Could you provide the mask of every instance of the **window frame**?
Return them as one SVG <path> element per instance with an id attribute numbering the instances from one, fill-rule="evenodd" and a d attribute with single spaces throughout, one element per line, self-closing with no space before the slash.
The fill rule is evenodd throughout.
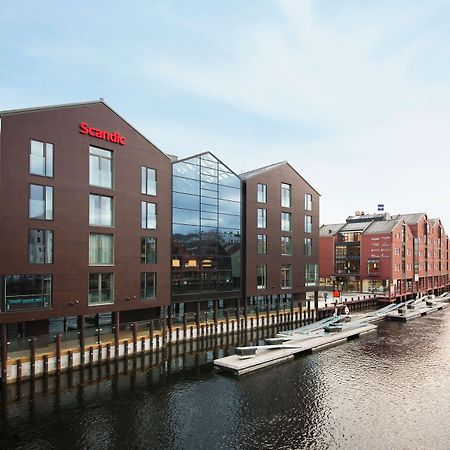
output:
<path id="1" fill-rule="evenodd" d="M 288 183 L 282 182 L 281 181 L 280 188 L 280 206 L 283 208 L 291 208 L 292 206 L 292 185 Z M 284 203 L 285 198 L 284 193 L 288 192 L 288 194 L 287 198 L 288 200 L 287 204 Z"/>
<path id="2" fill-rule="evenodd" d="M 104 266 L 114 266 L 114 260 L 115 262 L 114 255 L 114 235 L 106 233 L 89 233 L 88 246 L 88 265 L 93 267 Z M 111 247 L 110 251 L 111 257 L 111 262 L 91 262 L 91 239 L 92 237 L 100 238 L 101 242 L 101 237 L 110 237 Z M 102 252 L 101 247 L 97 246 L 96 249 L 96 257 Z"/>
<path id="3" fill-rule="evenodd" d="M 105 189 L 109 189 L 113 190 L 115 182 L 115 175 L 114 171 L 115 167 L 114 160 L 114 151 L 92 145 L 89 145 L 89 186 Z M 91 156 L 99 159 L 100 161 L 99 168 L 101 165 L 103 160 L 110 160 L 111 174 L 110 186 L 106 186 L 101 184 L 94 184 L 91 180 Z M 102 152 L 107 152 L 110 154 L 110 158 L 105 157 L 98 154 L 92 154 L 91 149 L 99 150 Z M 98 172 L 102 172 L 101 168 Z"/>
<path id="4" fill-rule="evenodd" d="M 157 237 L 151 236 L 141 236 L 141 264 L 157 264 L 157 259 L 158 261 L 157 254 Z M 148 261 L 147 242 L 148 239 L 153 240 L 154 244 L 154 261 Z"/>
<path id="5" fill-rule="evenodd" d="M 88 306 L 94 306 L 114 305 L 114 297 L 115 293 L 114 284 L 115 279 L 114 272 L 93 272 L 88 274 Z M 91 291 L 90 286 L 90 277 L 93 275 L 97 275 L 97 280 L 98 284 L 97 293 L 101 293 L 101 286 L 102 282 L 101 278 L 105 275 L 110 275 L 111 277 L 110 281 L 111 285 L 111 301 L 105 302 L 100 302 L 92 303 L 90 300 L 90 295 Z"/>
<path id="6" fill-rule="evenodd" d="M 54 230 L 42 229 L 30 228 L 28 231 L 28 264 L 33 265 L 43 265 L 41 264 L 49 265 L 54 264 Z M 30 254 L 31 246 L 30 239 L 33 231 L 44 232 L 43 234 L 44 260 L 48 259 L 49 252 L 48 251 L 48 240 L 47 233 L 52 235 L 51 239 L 51 243 L 50 262 L 33 262 L 31 259 L 31 252 Z"/>
<path id="7" fill-rule="evenodd" d="M 280 217 L 280 230 L 283 232 L 292 232 L 292 213 L 288 212 L 282 211 Z M 284 220 L 284 215 L 290 219 L 287 222 Z M 284 228 L 284 223 L 288 223 L 288 229 Z"/>
<path id="8" fill-rule="evenodd" d="M 28 217 L 30 220 L 53 221 L 54 219 L 54 187 L 52 186 L 30 183 L 29 186 Z M 43 192 L 44 212 L 44 217 L 31 217 L 31 200 L 32 202 L 31 193 L 33 185 L 35 187 L 43 188 Z M 48 192 L 51 192 L 51 207 L 50 214 L 52 216 L 47 218 L 48 204 Z"/>
<path id="9" fill-rule="evenodd" d="M 256 199 L 257 203 L 267 204 L 267 184 L 261 183 L 257 183 L 257 194 Z M 263 200 L 260 200 L 260 194 L 262 198 L 263 196 Z M 262 188 L 260 191 L 260 187 Z"/>
<path id="10" fill-rule="evenodd" d="M 145 230 L 156 230 L 157 228 L 157 203 L 153 202 L 141 201 L 141 229 Z M 148 209 L 149 205 L 153 205 L 154 207 L 154 227 L 150 226 L 149 225 L 149 213 Z M 144 218 L 144 208 L 145 210 L 145 221 Z"/>
<path id="11" fill-rule="evenodd" d="M 157 298 L 157 272 L 153 271 L 149 272 L 141 272 L 140 300 L 143 301 L 147 301 L 156 300 Z M 142 294 L 147 292 L 148 286 L 147 281 L 148 283 L 147 276 L 150 274 L 154 275 L 153 276 L 153 291 L 154 295 L 152 297 L 144 296 Z M 144 287 L 143 289 L 143 285 L 144 283 Z"/>
<path id="12" fill-rule="evenodd" d="M 48 178 L 54 178 L 54 147 L 55 147 L 53 143 L 41 141 L 36 139 L 30 138 L 29 157 L 29 175 L 36 176 Z M 43 145 L 43 152 L 44 156 L 42 157 L 44 160 L 44 174 L 32 172 L 31 163 L 31 158 L 33 154 L 32 151 L 33 142 L 35 142 Z M 51 148 L 51 175 L 47 174 L 47 165 L 48 157 L 47 153 Z"/>
<path id="13" fill-rule="evenodd" d="M 157 194 L 157 170 L 153 168 L 145 166 L 141 166 L 141 194 L 143 195 L 156 196 Z M 153 171 L 154 175 L 154 180 L 151 182 L 154 183 L 154 193 L 149 192 L 149 184 L 148 175 L 149 171 Z M 145 185 L 145 190 L 144 187 L 144 183 Z M 145 177 L 144 175 L 145 172 Z M 145 179 L 145 184 L 144 182 Z"/>
<path id="14" fill-rule="evenodd" d="M 112 228 L 114 227 L 115 219 L 114 215 L 115 211 L 115 200 L 113 196 L 104 195 L 92 193 L 89 193 L 89 226 L 98 227 Z M 110 199 L 111 213 L 111 224 L 109 225 L 92 223 L 91 220 L 91 197 L 99 197 L 101 201 L 102 198 L 106 198 Z"/>

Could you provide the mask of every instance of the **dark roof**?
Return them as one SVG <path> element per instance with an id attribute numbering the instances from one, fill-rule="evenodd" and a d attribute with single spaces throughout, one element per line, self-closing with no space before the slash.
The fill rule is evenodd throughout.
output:
<path id="1" fill-rule="evenodd" d="M 374 234 L 389 233 L 393 231 L 399 223 L 403 222 L 400 218 L 396 220 L 376 221 L 372 222 L 367 228 L 364 232 L 364 234 Z"/>
<path id="2" fill-rule="evenodd" d="M 346 222 L 366 222 L 376 220 L 388 220 L 391 218 L 389 213 L 381 213 L 379 214 L 364 214 L 352 216 L 349 216 L 346 220 Z"/>
<path id="3" fill-rule="evenodd" d="M 9 110 L 0 111 L 0 117 L 3 116 L 19 114 L 28 113 L 39 112 L 47 110 L 69 108 L 77 107 L 82 106 L 87 106 L 99 104 L 103 105 L 129 126 L 145 140 L 151 144 L 157 150 L 167 158 L 169 159 L 171 158 L 155 145 L 144 135 L 125 119 L 112 108 L 102 99 L 92 101 L 80 102 L 63 104 L 42 106 L 21 109 Z"/>
<path id="4" fill-rule="evenodd" d="M 342 224 L 332 224 L 322 225 L 319 230 L 319 235 L 324 237 L 329 236 L 333 236 L 339 232 L 339 230 L 346 224 L 340 223 Z"/>
<path id="5" fill-rule="evenodd" d="M 305 178 L 287 161 L 282 161 L 273 164 L 256 169 L 243 173 L 239 175 L 241 179 L 246 180 L 251 177 L 271 170 L 284 165 L 288 165 L 310 188 L 320 196 L 320 194 Z"/>
<path id="6" fill-rule="evenodd" d="M 364 232 L 367 228 L 372 222 L 370 221 L 362 221 L 360 222 L 348 222 L 342 227 L 340 231 L 343 232 Z"/>
<path id="7" fill-rule="evenodd" d="M 413 213 L 411 214 L 400 214 L 392 216 L 392 219 L 401 219 L 405 221 L 408 225 L 413 225 L 418 223 L 420 219 L 424 216 L 426 216 L 426 213 Z"/>

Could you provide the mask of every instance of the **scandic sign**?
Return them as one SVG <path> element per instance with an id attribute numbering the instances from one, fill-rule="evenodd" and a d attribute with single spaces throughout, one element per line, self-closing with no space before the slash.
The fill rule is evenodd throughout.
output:
<path id="1" fill-rule="evenodd" d="M 120 144 L 121 145 L 125 145 L 125 137 L 121 135 L 116 131 L 112 132 L 106 131 L 93 127 L 89 126 L 85 121 L 79 124 L 81 134 L 88 135 L 111 142 Z"/>

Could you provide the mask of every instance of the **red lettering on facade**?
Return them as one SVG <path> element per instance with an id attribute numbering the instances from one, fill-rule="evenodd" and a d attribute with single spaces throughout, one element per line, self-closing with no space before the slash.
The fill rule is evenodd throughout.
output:
<path id="1" fill-rule="evenodd" d="M 125 145 L 126 139 L 124 136 L 120 135 L 117 131 L 111 132 L 105 131 L 94 127 L 90 127 L 85 121 L 79 124 L 80 129 L 80 133 L 85 135 L 89 135 L 96 138 L 106 140 L 110 142 L 117 143 L 121 145 Z"/>

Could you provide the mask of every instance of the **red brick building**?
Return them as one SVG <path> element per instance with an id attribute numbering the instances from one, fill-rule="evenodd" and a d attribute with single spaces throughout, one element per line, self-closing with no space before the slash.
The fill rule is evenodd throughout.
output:
<path id="1" fill-rule="evenodd" d="M 335 287 L 344 291 L 374 292 L 389 300 L 412 297 L 419 293 L 440 293 L 450 288 L 449 271 L 449 240 L 440 219 L 429 219 L 425 213 L 392 215 L 385 213 L 369 215 L 363 214 L 348 217 L 345 223 L 324 225 L 320 229 L 320 269 L 321 283 Z"/>

